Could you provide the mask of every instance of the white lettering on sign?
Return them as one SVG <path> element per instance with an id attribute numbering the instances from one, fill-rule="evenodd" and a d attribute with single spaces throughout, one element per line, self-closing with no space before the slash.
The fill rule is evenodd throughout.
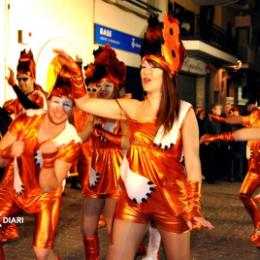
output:
<path id="1" fill-rule="evenodd" d="M 103 35 L 107 36 L 108 37 L 112 37 L 112 30 L 107 29 L 103 28 L 100 28 L 100 34 Z"/>
<path id="2" fill-rule="evenodd" d="M 199 75 L 205 75 L 207 74 L 206 63 L 200 60 L 190 57 L 186 57 L 182 66 L 181 70 L 187 72 Z"/>

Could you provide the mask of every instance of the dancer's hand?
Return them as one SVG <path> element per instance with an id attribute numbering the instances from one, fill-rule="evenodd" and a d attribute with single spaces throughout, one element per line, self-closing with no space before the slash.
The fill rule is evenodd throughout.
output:
<path id="1" fill-rule="evenodd" d="M 208 221 L 203 217 L 194 217 L 192 221 L 187 221 L 187 226 L 188 226 L 190 230 L 197 230 L 201 228 L 201 227 L 205 227 L 211 230 L 215 227 Z"/>
<path id="2" fill-rule="evenodd" d="M 66 66 L 69 71 L 73 73 L 79 73 L 79 71 L 81 71 L 78 65 L 73 59 L 70 55 L 63 50 L 59 49 L 53 49 L 53 51 L 57 54 L 58 54 L 61 65 Z"/>
<path id="3" fill-rule="evenodd" d="M 10 86 L 14 86 L 16 83 L 15 76 L 13 71 L 9 66 L 8 68 L 9 72 L 9 76 L 7 77 L 8 76 L 5 77 L 7 81 Z"/>
<path id="4" fill-rule="evenodd" d="M 200 140 L 200 144 L 203 144 L 208 145 L 209 144 L 208 140 L 210 136 L 209 134 L 204 134 L 206 135 L 201 136 Z"/>

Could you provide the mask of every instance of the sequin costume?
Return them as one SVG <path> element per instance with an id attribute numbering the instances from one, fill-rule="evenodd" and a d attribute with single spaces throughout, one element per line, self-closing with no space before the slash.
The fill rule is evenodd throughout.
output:
<path id="1" fill-rule="evenodd" d="M 255 233 L 251 236 L 251 240 L 256 246 L 260 247 L 260 212 L 258 207 L 252 196 L 253 194 L 260 185 L 260 141 L 248 141 L 247 148 L 248 170 L 247 174 L 242 184 L 240 191 L 240 198 L 244 204 L 252 219 L 255 227 Z M 249 115 L 243 118 L 243 126 L 249 127 L 260 128 L 260 109 L 258 108 L 253 112 Z"/>
<path id="2" fill-rule="evenodd" d="M 34 89 L 34 91 L 28 95 L 27 96 L 28 98 L 40 108 L 46 108 L 46 95 L 42 88 L 39 85 L 35 84 Z M 16 99 L 14 99 L 6 101 L 3 106 L 9 114 L 14 114 L 12 115 L 16 116 L 22 112 L 24 111 L 24 109 L 21 103 L 18 98 Z"/>
<path id="3" fill-rule="evenodd" d="M 9 128 L 9 132 L 15 136 L 24 135 L 25 150 L 21 157 L 17 159 L 17 165 L 15 160 L 10 161 L 7 166 L 5 173 L 9 177 L 5 179 L 5 184 L 0 186 L 0 223 L 2 223 L 3 217 L 15 215 L 21 209 L 29 213 L 35 213 L 35 217 L 34 246 L 41 248 L 53 248 L 54 240 L 59 217 L 62 191 L 62 187 L 57 188 L 55 191 L 42 193 L 39 184 L 38 179 L 40 171 L 40 167 L 36 165 L 35 160 L 40 162 L 40 158 L 38 152 L 40 145 L 38 142 L 38 134 L 41 123 L 47 114 L 41 110 L 30 110 L 20 116 L 13 122 Z M 53 140 L 57 141 L 58 152 L 54 155 L 56 159 L 62 160 L 72 164 L 78 155 L 80 146 L 79 139 L 73 126 L 67 123 L 64 130 Z M 16 171 L 16 166 L 18 166 L 19 172 Z"/>
<path id="4" fill-rule="evenodd" d="M 91 134 L 92 150 L 90 171 L 88 177 L 87 185 L 83 187 L 83 192 L 84 196 L 88 197 L 97 198 L 118 198 L 118 189 L 119 167 L 122 161 L 123 155 L 121 148 L 122 147 L 103 135 L 115 135 L 121 145 L 121 139 L 119 123 L 118 121 L 113 122 L 105 120 L 104 121 L 97 134 L 96 130 L 97 126 L 95 126 Z"/>
<path id="5" fill-rule="evenodd" d="M 128 118 L 131 146 L 120 168 L 122 184 L 122 195 L 119 200 L 117 206 L 115 216 L 117 218 L 128 220 L 139 223 L 146 223 L 153 218 L 157 226 L 164 230 L 169 232 L 180 233 L 187 231 L 188 227 L 181 215 L 187 210 L 187 202 L 183 188 L 187 181 L 184 167 L 182 163 L 182 142 L 181 131 L 183 119 L 191 106 L 189 103 L 182 101 L 181 106 L 180 114 L 177 122 L 175 121 L 174 125 L 168 136 L 164 138 L 159 137 L 160 128 L 157 133 L 157 128 L 154 122 L 140 122 Z"/>

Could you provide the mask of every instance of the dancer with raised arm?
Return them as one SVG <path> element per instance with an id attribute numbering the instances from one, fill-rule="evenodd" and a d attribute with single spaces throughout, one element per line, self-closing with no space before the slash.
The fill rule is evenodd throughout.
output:
<path id="1" fill-rule="evenodd" d="M 146 98 L 142 101 L 130 99 L 117 99 L 113 100 L 95 99 L 90 98 L 86 95 L 80 98 L 75 97 L 76 105 L 83 110 L 98 116 L 116 119 L 127 119 L 129 129 L 130 147 L 120 168 L 121 184 L 122 193 L 117 203 L 111 241 L 107 258 L 112 260 L 123 259 L 134 259 L 138 247 L 143 238 L 148 223 L 153 219 L 161 235 L 167 259 L 190 259 L 190 231 L 202 227 L 213 228 L 212 224 L 205 219 L 201 212 L 201 169 L 199 157 L 199 140 L 198 127 L 194 111 L 189 103 L 179 100 L 176 90 L 175 77 L 182 64 L 184 56 L 184 49 L 179 37 L 179 23 L 173 18 L 165 14 L 163 28 L 156 17 L 150 17 L 149 26 L 146 33 L 142 50 L 141 77 L 143 87 L 147 94 Z M 67 54 L 61 51 L 57 51 L 63 58 L 65 64 L 70 63 L 71 59 Z M 80 83 L 74 91 L 80 91 L 83 87 L 83 82 Z M 182 163 L 183 155 L 185 159 L 185 168 Z"/>
<path id="2" fill-rule="evenodd" d="M 102 212 L 105 218 L 108 235 L 110 235 L 116 202 L 119 196 L 119 189 L 118 185 L 119 173 L 119 167 L 123 158 L 123 149 L 126 148 L 128 139 L 125 122 L 102 118 L 91 115 L 84 117 L 80 110 L 75 115 L 74 121 L 77 126 L 85 125 L 79 133 L 84 142 L 82 146 L 82 153 L 79 160 L 79 166 L 78 168 L 82 186 L 83 202 L 82 227 L 83 238 L 85 249 L 85 257 L 89 260 L 94 260 L 99 259 L 98 223 Z M 125 64 L 117 59 L 115 51 L 108 45 L 104 47 L 100 47 L 93 52 L 95 61 L 87 66 L 85 72 L 85 78 L 86 88 L 89 94 L 93 97 L 108 99 L 118 98 L 120 90 L 123 86 L 126 74 Z"/>
<path id="3" fill-rule="evenodd" d="M 60 259 L 53 251 L 55 236 L 59 217 L 63 186 L 63 182 L 66 177 L 71 166 L 78 156 L 80 147 L 80 139 L 75 128 L 68 122 L 73 106 L 73 102 L 71 93 L 71 89 L 74 79 L 65 79 L 58 76 L 56 83 L 48 98 L 47 105 L 47 111 L 43 110 L 27 110 L 16 118 L 9 127 L 8 131 L 0 142 L 0 162 L 1 166 L 5 166 L 5 174 L 9 177 L 5 179 L 5 183 L 0 185 L 0 224 L 4 227 L 3 218 L 14 216 L 21 210 L 35 215 L 34 246 L 34 251 L 37 259 L 49 260 L 50 259 Z M 0 242 L 1 255 L 3 260 L 3 249 Z"/>

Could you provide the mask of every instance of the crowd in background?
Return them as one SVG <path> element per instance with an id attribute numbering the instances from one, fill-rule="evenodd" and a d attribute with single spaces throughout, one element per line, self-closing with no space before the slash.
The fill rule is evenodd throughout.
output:
<path id="1" fill-rule="evenodd" d="M 213 184 L 217 181 L 221 180 L 233 182 L 234 181 L 242 181 L 247 171 L 246 146 L 246 142 L 213 142 L 211 143 L 202 143 L 200 146 L 200 156 L 203 176 L 208 184 Z M 219 134 L 223 132 L 233 131 L 243 127 L 241 125 L 229 125 L 214 120 L 212 116 L 230 117 L 250 114 L 256 107 L 256 104 L 248 103 L 245 111 L 240 107 L 227 103 L 224 106 L 217 104 L 212 105 L 209 113 L 201 106 L 196 106 L 196 114 L 199 126 L 200 136 L 207 134 Z"/>

